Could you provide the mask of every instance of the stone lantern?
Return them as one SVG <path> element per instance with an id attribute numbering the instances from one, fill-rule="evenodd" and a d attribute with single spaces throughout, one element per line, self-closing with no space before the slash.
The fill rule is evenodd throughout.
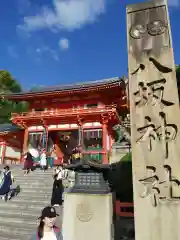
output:
<path id="1" fill-rule="evenodd" d="M 110 165 L 104 165 L 98 164 L 92 161 L 82 161 L 76 164 L 70 165 L 66 168 L 75 171 L 75 183 L 73 187 L 65 194 L 64 199 L 63 233 L 63 240 L 90 240 L 95 239 L 112 240 L 113 226 L 113 213 L 112 194 L 110 190 L 109 184 L 106 177 L 110 169 Z"/>

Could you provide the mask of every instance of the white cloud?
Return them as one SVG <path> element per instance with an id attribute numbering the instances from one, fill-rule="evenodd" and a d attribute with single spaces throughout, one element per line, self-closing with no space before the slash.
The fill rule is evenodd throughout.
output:
<path id="1" fill-rule="evenodd" d="M 65 50 L 67 50 L 69 47 L 69 40 L 65 38 L 61 38 L 59 41 L 59 45 L 60 49 Z"/>
<path id="2" fill-rule="evenodd" d="M 24 17 L 22 25 L 18 26 L 27 31 L 33 31 L 42 29 L 46 28 L 59 30 L 60 29 L 72 30 L 80 28 L 86 24 L 94 22 L 99 16 L 105 12 L 105 9 L 107 0 L 52 0 L 53 9 L 46 6 L 44 6 L 40 9 L 39 13 L 31 16 Z"/>
<path id="3" fill-rule="evenodd" d="M 8 46 L 7 51 L 10 56 L 14 58 L 18 58 L 19 56 L 18 52 L 17 51 L 15 46 Z"/>
<path id="4" fill-rule="evenodd" d="M 168 3 L 169 7 L 179 7 L 180 5 L 180 0 L 168 0 Z"/>
<path id="5" fill-rule="evenodd" d="M 56 51 L 46 46 L 44 46 L 36 49 L 36 53 L 40 55 L 47 54 L 49 54 L 54 60 L 59 61 L 59 57 Z"/>

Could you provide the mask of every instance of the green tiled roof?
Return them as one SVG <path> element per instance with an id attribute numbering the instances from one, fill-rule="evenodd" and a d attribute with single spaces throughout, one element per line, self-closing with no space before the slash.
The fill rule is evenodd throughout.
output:
<path id="1" fill-rule="evenodd" d="M 7 132 L 16 132 L 21 130 L 21 128 L 13 124 L 6 123 L 8 124 L 0 124 L 0 133 Z"/>

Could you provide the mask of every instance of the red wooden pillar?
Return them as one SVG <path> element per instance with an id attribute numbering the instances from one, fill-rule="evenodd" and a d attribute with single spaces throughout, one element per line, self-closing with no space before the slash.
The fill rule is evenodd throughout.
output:
<path id="1" fill-rule="evenodd" d="M 55 141 L 55 145 L 54 143 L 55 147 L 55 150 L 57 158 L 54 162 L 55 166 L 56 165 L 63 163 L 63 159 L 64 155 L 62 151 L 61 152 L 61 147 L 59 145 L 59 138 L 57 134 Z"/>
<path id="2" fill-rule="evenodd" d="M 46 147 L 45 145 L 46 152 L 47 154 L 48 148 L 48 136 L 49 138 L 48 126 L 45 126 L 46 134 Z"/>
<path id="3" fill-rule="evenodd" d="M 108 159 L 107 148 L 107 138 L 108 134 L 107 127 L 107 121 L 103 121 L 102 126 L 102 136 L 103 148 L 104 152 L 103 157 L 103 163 L 106 164 L 108 163 Z"/>
<path id="4" fill-rule="evenodd" d="M 5 159 L 3 158 L 5 158 L 6 148 L 6 144 L 4 141 L 1 146 L 2 146 L 2 150 L 1 163 L 4 164 L 5 163 Z"/>
<path id="5" fill-rule="evenodd" d="M 78 145 L 80 153 L 81 154 L 85 151 L 84 146 L 84 136 L 83 123 L 84 123 L 83 119 L 79 116 L 77 117 L 78 131 L 78 138 L 79 136 Z"/>
<path id="6" fill-rule="evenodd" d="M 23 163 L 24 161 L 24 154 L 26 153 L 28 145 L 28 137 L 29 135 L 28 128 L 25 128 L 24 135 L 24 139 L 22 149 L 22 154 L 20 162 Z"/>

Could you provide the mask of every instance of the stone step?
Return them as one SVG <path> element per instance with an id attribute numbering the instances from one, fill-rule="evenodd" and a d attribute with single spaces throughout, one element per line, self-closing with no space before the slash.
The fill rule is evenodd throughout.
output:
<path id="1" fill-rule="evenodd" d="M 50 191 L 47 193 L 48 192 L 40 193 L 36 194 L 35 198 L 42 199 L 47 199 L 51 197 L 52 193 L 52 191 Z M 27 197 L 31 196 L 31 199 L 33 197 L 34 198 L 32 195 L 32 193 L 30 192 L 25 192 L 21 191 L 16 197 L 20 198 Z"/>
<path id="2" fill-rule="evenodd" d="M 33 185 L 33 187 L 30 183 L 29 185 L 23 185 L 21 186 L 20 184 L 20 189 L 33 189 L 37 191 L 38 193 L 39 191 L 39 189 L 43 190 L 46 189 L 50 189 L 48 190 L 52 189 L 53 185 L 52 187 L 49 187 L 45 185 L 41 186 L 42 185 Z"/>
<path id="3" fill-rule="evenodd" d="M 42 209 L 38 210 L 36 209 L 33 211 L 34 210 L 30 211 L 18 209 L 15 208 L 14 210 L 13 208 L 9 211 L 8 212 L 6 208 L 0 208 L 0 217 L 5 217 L 11 215 L 9 216 L 13 215 L 15 217 L 19 218 L 19 217 L 23 218 L 30 217 L 36 219 L 37 219 L 37 216 L 40 216 L 41 210 Z"/>
<path id="4" fill-rule="evenodd" d="M 32 176 L 39 176 L 43 177 L 41 176 L 47 177 L 45 176 L 50 177 L 52 177 L 54 173 L 54 171 L 50 171 L 43 173 L 45 172 L 39 172 L 35 171 L 28 174 L 24 174 L 24 172 L 23 171 L 19 172 L 16 172 L 12 171 L 12 174 L 16 176 L 20 176 L 26 178 L 28 178 Z"/>
<path id="5" fill-rule="evenodd" d="M 10 215 L 8 215 L 4 217 L 5 216 L 0 216 L 0 229 L 3 222 L 4 225 L 5 223 L 8 224 L 10 223 L 19 224 L 22 226 L 27 223 L 29 227 L 30 225 L 33 228 L 37 226 L 39 221 L 38 220 L 37 218 L 39 217 L 38 215 L 35 217 L 23 217 L 25 216 L 18 218 L 19 217 L 15 217 L 17 216 L 12 214 Z"/>
<path id="6" fill-rule="evenodd" d="M 35 182 L 36 183 L 32 182 L 26 183 L 25 181 L 25 183 L 17 181 L 18 182 L 14 183 L 14 186 L 19 186 L 21 188 L 34 188 L 32 187 L 36 188 L 40 187 L 38 188 L 44 188 L 48 189 L 46 188 L 52 189 L 53 185 L 53 183 L 49 183 Z"/>
<path id="7" fill-rule="evenodd" d="M 34 178 L 32 177 L 31 179 L 15 178 L 14 184 L 15 183 L 17 183 L 18 182 L 23 184 L 24 182 L 25 184 L 30 183 L 30 184 L 33 183 L 48 184 L 53 184 L 54 181 L 53 180 L 49 178 L 45 179 L 41 178 L 43 179 L 39 178 Z"/>
<path id="8" fill-rule="evenodd" d="M 42 176 L 46 177 L 46 176 L 50 177 L 51 175 L 51 178 L 54 173 L 54 171 L 46 171 L 48 172 L 36 171 L 31 172 L 28 174 L 24 174 L 24 171 L 12 171 L 13 176 L 20 176 L 26 178 L 28 178 L 32 176 Z"/>
<path id="9" fill-rule="evenodd" d="M 42 214 L 41 213 L 42 207 L 40 210 L 32 211 L 24 211 L 15 210 L 7 211 L 0 209 L 0 224 L 1 226 L 1 222 L 5 222 L 10 223 L 8 222 L 21 223 L 22 221 L 22 225 L 24 223 L 29 223 L 33 225 L 39 223 L 38 217 Z M 62 219 L 63 212 L 62 211 L 62 207 L 61 209 L 57 208 L 57 213 L 61 216 L 59 217 L 58 217 L 57 221 L 61 221 Z"/>
<path id="10" fill-rule="evenodd" d="M 16 234 L 15 236 L 11 233 L 1 232 L 0 230 L 0 240 L 31 240 L 32 237 L 30 232 L 29 237 L 27 234 L 25 235 Z"/>
<path id="11" fill-rule="evenodd" d="M 37 183 L 48 184 L 52 184 L 54 182 L 53 179 L 47 178 L 48 179 L 34 178 L 32 177 L 31 179 L 15 178 L 15 179 L 14 183 L 18 182 L 23 184 L 24 183 L 31 183 L 29 184 L 33 183 Z"/>
<path id="12" fill-rule="evenodd" d="M 31 175 L 27 175 L 25 176 L 21 174 L 16 174 L 18 175 L 13 174 L 14 178 L 17 179 L 28 179 L 26 180 L 31 179 L 45 179 L 43 180 L 49 179 L 53 179 L 53 178 L 52 174 L 48 175 L 43 174 L 41 175 L 42 174 Z"/>
<path id="13" fill-rule="evenodd" d="M 22 199 L 21 198 L 19 199 L 18 197 L 14 197 L 16 198 L 13 198 L 9 201 L 6 203 L 10 202 L 14 203 L 18 203 L 22 205 L 24 204 L 25 205 L 29 205 L 33 204 L 31 205 L 37 204 L 41 204 L 42 206 L 45 205 L 49 204 L 49 200 L 45 199 L 43 201 L 40 199 L 32 199 L 32 197 L 30 197 Z"/>
<path id="14" fill-rule="evenodd" d="M 32 195 L 24 196 L 20 196 L 20 195 L 15 198 L 17 199 L 13 199 L 9 200 L 14 202 L 15 200 L 16 202 L 19 201 L 24 203 L 25 204 L 29 203 L 27 202 L 32 203 L 39 203 L 37 202 L 45 204 L 50 204 L 51 202 L 51 196 L 46 197 L 42 198 L 44 197 L 37 197 L 32 199 L 31 196 Z"/>
<path id="15" fill-rule="evenodd" d="M 27 178 L 23 176 L 19 176 L 15 177 L 15 182 L 16 180 L 25 182 L 32 181 L 36 182 L 36 181 L 40 182 L 39 181 L 47 182 L 51 181 L 49 182 L 53 182 L 53 178 L 49 176 L 47 177 L 41 176 L 43 177 L 32 176 L 28 178 Z"/>
<path id="16" fill-rule="evenodd" d="M 10 201 L 15 201 L 17 199 L 21 199 L 25 201 L 23 202 L 27 201 L 31 202 L 36 201 L 49 201 L 50 197 L 51 199 L 51 194 L 43 194 L 39 196 L 38 193 L 36 196 L 32 196 L 32 194 L 25 193 L 27 194 L 25 195 L 21 195 L 21 193 L 18 194 L 20 195 L 16 195 L 18 196 L 12 198 Z"/>
<path id="17" fill-rule="evenodd" d="M 48 188 L 52 189 L 53 185 L 53 183 L 49 182 L 50 183 L 38 182 L 31 182 L 33 181 L 29 182 L 23 182 L 15 181 L 17 182 L 13 184 L 16 185 L 20 186 L 20 188 L 34 188 L 32 187 L 38 188 L 36 187 L 41 188 Z"/>
<path id="18" fill-rule="evenodd" d="M 0 225 L 0 233 L 4 233 L 4 236 L 6 236 L 6 234 L 10 234 L 10 232 L 13 237 L 16 237 L 20 235 L 21 236 L 25 236 L 25 235 L 29 237 L 30 236 L 32 237 L 33 234 L 36 230 L 37 227 L 36 220 L 34 225 L 28 223 L 28 222 L 23 224 L 21 223 L 16 223 L 10 222 L 7 224 L 6 222 L 2 222 Z M 0 236 L 2 236 L 1 234 Z"/>
<path id="19" fill-rule="evenodd" d="M 35 169 L 37 170 L 32 171 L 27 174 L 25 174 L 23 170 L 18 170 L 20 171 L 14 170 L 12 170 L 12 173 L 17 174 L 19 174 L 23 176 L 25 175 L 26 177 L 34 175 L 46 175 L 44 176 L 49 175 L 50 175 L 54 173 L 54 170 L 48 170 L 45 172 L 44 172 L 40 170 Z"/>
<path id="20" fill-rule="evenodd" d="M 51 194 L 52 192 L 52 187 L 51 189 L 47 188 L 41 188 L 39 189 L 34 187 L 32 188 L 28 187 L 30 188 L 21 188 L 21 187 L 20 185 L 21 190 L 20 191 L 24 193 L 26 193 L 24 192 L 32 194 L 33 197 L 33 194 L 36 195 L 40 193 L 44 193 Z"/>
<path id="21" fill-rule="evenodd" d="M 27 240 L 31 239 L 32 235 L 36 231 L 37 225 L 39 221 L 37 219 L 40 215 L 42 208 L 50 204 L 51 197 L 52 193 L 53 181 L 52 175 L 54 171 L 49 169 L 46 173 L 43 172 L 38 169 L 25 176 L 23 171 L 19 169 L 23 166 L 16 166 L 12 171 L 13 175 L 15 178 L 15 185 L 20 185 L 20 193 L 9 201 L 5 202 L 4 200 L 0 200 L 0 240 Z"/>
<path id="22" fill-rule="evenodd" d="M 39 211 L 40 210 L 44 207 L 43 206 L 49 205 L 50 204 L 40 202 L 32 203 L 27 201 L 25 204 L 22 200 L 20 201 L 13 202 L 12 199 L 10 202 L 6 202 L 2 200 L 0 202 L 0 208 L 6 209 L 7 211 L 11 211 L 11 209 L 24 210 L 28 211 L 37 210 Z"/>
<path id="23" fill-rule="evenodd" d="M 36 183 L 43 184 L 48 184 L 46 185 L 51 184 L 53 184 L 53 180 L 49 179 L 46 179 L 46 180 L 38 178 L 39 179 L 19 179 L 19 178 L 14 181 L 17 182 L 24 184 L 22 183 L 27 184 L 33 184 L 31 183 L 38 184 Z"/>

